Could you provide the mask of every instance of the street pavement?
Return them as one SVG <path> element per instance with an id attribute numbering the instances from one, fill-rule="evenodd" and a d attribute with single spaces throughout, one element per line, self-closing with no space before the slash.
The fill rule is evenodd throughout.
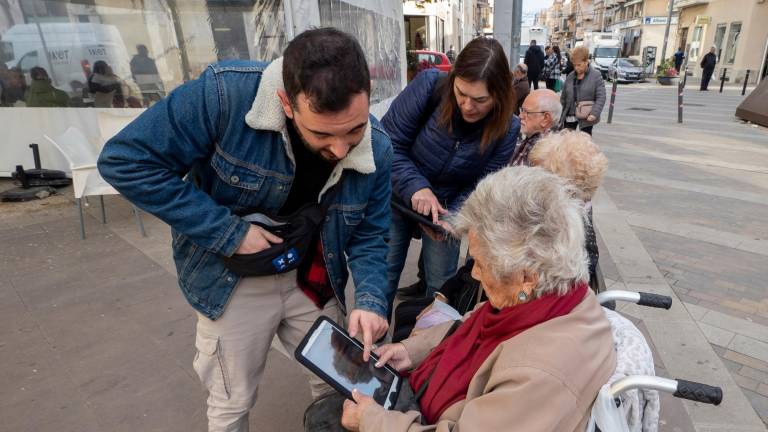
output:
<path id="1" fill-rule="evenodd" d="M 668 312 L 622 305 L 621 309 L 646 335 L 653 349 L 658 375 L 698 380 L 724 387 L 725 402 L 720 407 L 684 402 L 665 395 L 660 431 L 764 431 L 768 415 L 768 293 L 766 289 L 768 244 L 768 131 L 738 122 L 732 115 L 742 96 L 731 88 L 722 93 L 686 91 L 685 123 L 676 124 L 676 89 L 642 84 L 620 86 L 612 125 L 602 123 L 595 127 L 595 139 L 610 159 L 609 173 L 594 203 L 603 270 L 610 287 L 665 293 L 674 296 L 676 306 Z M 177 288 L 171 256 L 169 228 L 157 219 L 144 214 L 148 237 L 142 238 L 127 204 L 121 197 L 106 197 L 108 224 L 102 226 L 95 198 L 87 213 L 87 239 L 82 242 L 70 190 L 67 195 L 27 204 L 0 204 L 0 348 L 0 431 L 205 431 L 205 393 L 192 369 L 195 316 Z M 250 418 L 251 431 L 302 431 L 302 413 L 310 401 L 308 385 L 298 366 L 274 349 L 270 354 L 258 400 Z M 401 285 L 414 281 L 418 242 L 414 242 Z"/>
<path id="2" fill-rule="evenodd" d="M 619 86 L 612 124 L 601 124 L 595 127 L 594 138 L 609 158 L 609 172 L 595 204 L 596 225 L 611 259 L 604 267 L 608 285 L 614 289 L 628 287 L 636 289 L 644 276 L 649 284 L 676 297 L 685 310 L 658 315 L 658 321 L 648 326 L 659 355 L 679 377 L 713 382 L 728 388 L 723 406 L 710 408 L 684 404 L 697 430 L 743 430 L 755 422 L 744 405 L 725 407 L 739 397 L 731 389 L 739 389 L 752 409 L 765 423 L 768 419 L 768 269 L 766 262 L 768 252 L 768 130 L 735 119 L 735 109 L 743 98 L 737 88 L 727 88 L 722 94 L 712 85 L 709 92 L 700 92 L 695 84 L 684 90 L 683 124 L 677 123 L 677 89 L 645 84 Z M 644 253 L 658 270 L 638 271 L 637 255 Z M 629 253 L 632 248 L 631 269 L 618 265 Z M 700 346 L 691 351 L 696 342 L 707 341 L 712 352 Z M 724 366 L 732 381 L 719 376 Z M 626 313 L 642 315 L 643 311 L 636 309 Z M 624 238 L 615 233 L 623 229 Z"/>

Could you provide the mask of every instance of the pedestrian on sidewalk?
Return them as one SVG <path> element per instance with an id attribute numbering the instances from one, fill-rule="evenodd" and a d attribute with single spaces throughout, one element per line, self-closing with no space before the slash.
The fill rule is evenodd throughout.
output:
<path id="1" fill-rule="evenodd" d="M 289 43 L 282 58 L 271 62 L 231 61 L 209 66 L 198 79 L 186 83 L 153 106 L 106 144 L 97 164 L 101 175 L 128 199 L 172 226 L 173 251 L 181 290 L 197 314 L 196 354 L 193 366 L 208 392 L 208 431 L 248 431 L 248 415 L 255 402 L 272 338 L 276 335 L 291 353 L 321 314 L 341 323 L 349 268 L 355 281 L 354 306 L 347 316 L 349 333 L 363 338 L 366 359 L 374 341 L 386 334 L 389 311 L 386 272 L 387 239 L 390 225 L 391 142 L 377 120 L 369 115 L 370 77 L 363 50 L 354 37 L 330 27 L 302 32 Z M 309 374 L 313 397 L 317 398 L 334 390 L 313 374 Z"/>
<path id="2" fill-rule="evenodd" d="M 528 80 L 533 89 L 538 89 L 539 85 L 538 81 L 539 81 L 542 70 L 544 66 L 545 55 L 540 46 L 537 47 L 536 40 L 531 40 L 530 45 L 525 54 L 524 62 L 528 68 Z"/>
<path id="3" fill-rule="evenodd" d="M 716 51 L 716 47 L 714 46 L 710 47 L 710 52 L 705 55 L 699 65 L 703 68 L 701 83 L 700 87 L 700 91 L 708 91 L 708 85 L 714 72 L 717 61 Z"/>
<path id="4" fill-rule="evenodd" d="M 516 101 L 515 106 L 515 114 L 519 116 L 521 108 L 525 99 L 530 92 L 529 82 L 527 76 L 527 66 L 521 62 L 513 69 L 513 89 L 514 87 Z"/>
<path id="5" fill-rule="evenodd" d="M 545 60 L 546 80 L 546 88 L 555 91 L 557 82 L 560 78 L 561 72 L 561 60 L 559 48 L 557 45 L 550 48 L 549 53 Z"/>
<path id="6" fill-rule="evenodd" d="M 460 52 L 451 73 L 428 70 L 417 76 L 393 102 L 381 122 L 393 140 L 394 155 L 392 167 L 393 199 L 450 230 L 450 226 L 440 218 L 450 211 L 458 209 L 482 177 L 503 167 L 512 156 L 520 123 L 513 113 L 515 101 L 508 61 L 499 42 L 493 39 L 481 37 L 473 40 Z M 456 271 L 461 244 L 451 237 L 437 233 L 396 210 L 392 214 L 388 261 L 388 280 L 390 293 L 396 291 L 404 265 L 414 229 L 421 230 L 423 263 L 428 296 L 432 296 Z"/>
<path id="7" fill-rule="evenodd" d="M 599 122 L 601 113 L 606 101 L 605 85 L 600 72 L 594 69 L 589 63 L 589 54 L 586 47 L 580 46 L 572 50 L 571 59 L 574 69 L 567 77 L 561 95 L 561 102 L 563 109 L 561 122 L 566 129 L 578 129 L 591 135 L 593 126 Z"/>
<path id="8" fill-rule="evenodd" d="M 529 166 L 529 154 L 539 139 L 549 134 L 558 124 L 561 117 L 562 109 L 558 95 L 551 90 L 545 89 L 533 90 L 525 100 L 520 111 L 521 133 L 514 153 L 510 162 L 512 166 L 524 165 Z"/>
<path id="9" fill-rule="evenodd" d="M 675 68 L 679 74 L 681 71 L 682 64 L 685 57 L 682 47 L 678 47 L 677 51 L 674 54 L 674 58 Z"/>

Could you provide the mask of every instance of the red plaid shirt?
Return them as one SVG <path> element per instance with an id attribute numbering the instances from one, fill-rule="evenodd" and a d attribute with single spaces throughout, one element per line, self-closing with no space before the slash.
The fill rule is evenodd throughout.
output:
<path id="1" fill-rule="evenodd" d="M 317 305 L 319 309 L 323 309 L 324 305 L 335 296 L 330 281 L 323 256 L 323 247 L 320 235 L 317 235 L 315 241 L 315 248 L 309 250 L 310 255 L 305 258 L 298 269 L 297 276 L 297 283 L 299 287 L 310 300 Z"/>

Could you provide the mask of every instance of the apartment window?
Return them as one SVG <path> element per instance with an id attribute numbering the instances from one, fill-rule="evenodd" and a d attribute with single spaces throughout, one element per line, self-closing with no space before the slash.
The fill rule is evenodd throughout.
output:
<path id="1" fill-rule="evenodd" d="M 737 48 L 738 43 L 742 24 L 740 23 L 731 23 L 729 32 L 725 59 L 725 63 L 729 64 L 733 64 L 735 60 Z"/>
<path id="2" fill-rule="evenodd" d="M 727 25 L 723 23 L 724 24 L 718 24 L 715 35 L 714 40 L 714 44 L 716 48 L 717 59 L 718 63 L 721 61 L 723 45 L 723 41 L 725 36 L 726 30 Z"/>

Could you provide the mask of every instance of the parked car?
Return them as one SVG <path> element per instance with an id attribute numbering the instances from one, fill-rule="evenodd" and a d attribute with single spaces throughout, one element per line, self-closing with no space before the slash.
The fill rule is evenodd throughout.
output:
<path id="1" fill-rule="evenodd" d="M 415 58 L 417 66 L 420 70 L 431 68 L 435 68 L 448 73 L 451 69 L 452 65 L 445 53 L 435 51 L 419 50 L 409 51 Z"/>
<path id="2" fill-rule="evenodd" d="M 617 82 L 639 82 L 644 78 L 643 75 L 644 70 L 641 64 L 638 60 L 629 58 L 619 58 L 612 62 L 608 69 L 608 79 L 612 79 L 617 76 Z"/>

